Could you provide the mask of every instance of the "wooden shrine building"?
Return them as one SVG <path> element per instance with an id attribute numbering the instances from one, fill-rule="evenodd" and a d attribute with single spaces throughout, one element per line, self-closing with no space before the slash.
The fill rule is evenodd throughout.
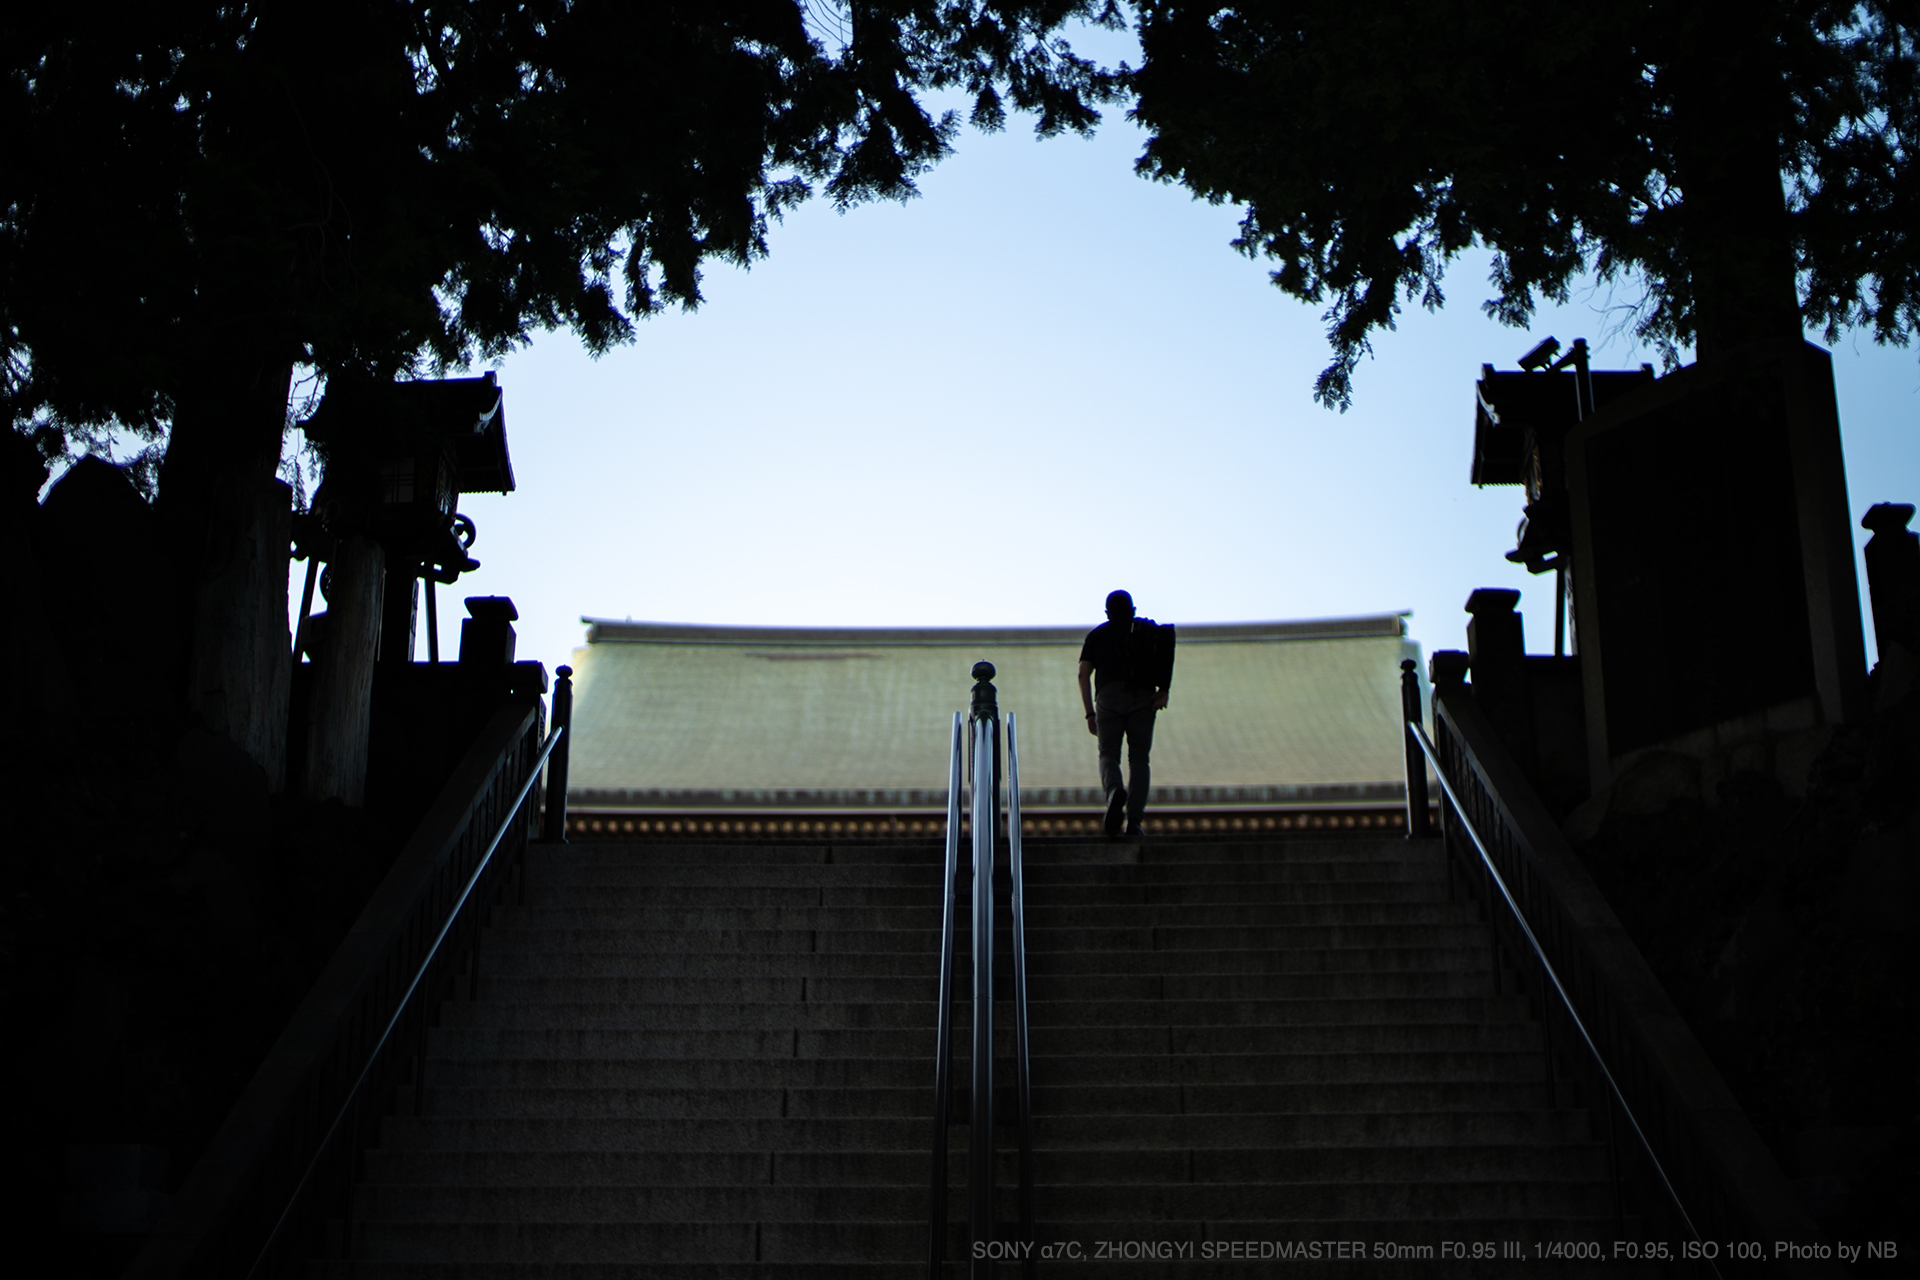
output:
<path id="1" fill-rule="evenodd" d="M 1094 741 L 1085 728 L 1074 675 L 1086 627 L 926 628 L 757 628 L 586 619 L 588 643 L 575 651 L 574 742 L 569 790 L 570 835 L 925 833 L 939 829 L 944 813 L 951 715 L 966 706 L 974 661 L 993 662 L 1001 712 L 1017 717 L 1025 826 L 1035 833 L 1092 831 L 1101 806 Z M 1399 686 L 1401 660 L 1420 658 L 1399 614 L 1322 620 L 1181 626 L 1171 702 L 1156 724 L 1148 831 L 1399 825 L 1404 822 Z"/>

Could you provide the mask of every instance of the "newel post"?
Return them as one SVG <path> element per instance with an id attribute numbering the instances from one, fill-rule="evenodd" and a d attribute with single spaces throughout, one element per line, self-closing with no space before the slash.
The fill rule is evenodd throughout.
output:
<path id="1" fill-rule="evenodd" d="M 557 668 L 552 701 L 552 726 L 555 731 L 563 731 L 548 759 L 546 807 L 542 839 L 551 843 L 566 843 L 568 768 L 571 739 L 572 683 L 573 669 L 565 664 Z"/>
<path id="2" fill-rule="evenodd" d="M 1409 839 L 1427 838 L 1431 833 L 1425 757 L 1411 727 L 1424 724 L 1417 667 L 1413 660 L 1408 659 L 1401 662 L 1401 692 L 1407 814 L 1407 835 Z"/>

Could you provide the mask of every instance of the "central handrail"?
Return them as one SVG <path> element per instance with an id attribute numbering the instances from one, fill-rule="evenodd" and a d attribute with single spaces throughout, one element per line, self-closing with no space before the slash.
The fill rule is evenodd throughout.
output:
<path id="1" fill-rule="evenodd" d="M 995 1130 L 994 911 L 997 842 L 1003 837 L 999 809 L 1002 774 L 999 718 L 991 683 L 992 664 L 977 663 L 971 738 L 971 1008 L 970 1075 L 966 1122 L 969 1126 L 968 1191 L 968 1273 L 975 1280 L 990 1278 L 1002 1253 L 1021 1257 L 1023 1277 L 1033 1276 L 1033 1149 L 1023 863 L 1016 718 L 1007 716 L 1005 774 L 1008 796 L 1005 844 L 1010 928 L 1015 1091 L 1018 1149 L 1018 1244 L 1009 1250 L 997 1247 L 995 1192 L 996 1134 Z M 929 1212 L 928 1276 L 936 1280 L 943 1274 L 947 1242 L 949 1145 L 953 1106 L 952 1070 L 954 977 L 960 868 L 963 715 L 955 714 L 950 741 L 948 815 L 943 876 L 935 1089 L 935 1126 Z"/>
<path id="2" fill-rule="evenodd" d="M 1026 952 L 1024 933 L 1024 882 L 1016 715 L 1008 713 L 1006 732 L 1008 815 L 1007 823 L 1010 884 L 1010 932 L 1015 1030 L 1014 1042 L 1018 1128 L 1019 1226 L 1023 1276 L 1034 1276 L 1034 1258 L 1032 1121 Z"/>
<path id="3" fill-rule="evenodd" d="M 972 958 L 969 1132 L 969 1164 L 970 1274 L 978 1280 L 992 1276 L 995 1235 L 994 1210 L 994 1006 L 993 947 L 994 851 L 998 804 L 996 770 L 997 722 L 989 716 L 975 715 L 973 739 L 972 824 L 973 857 L 971 954 Z"/>
<path id="4" fill-rule="evenodd" d="M 963 714 L 954 712 L 951 730 L 948 795 L 942 894 L 942 922 L 937 1015 L 937 1049 L 935 1079 L 935 1122 L 929 1220 L 929 1275 L 937 1280 L 944 1260 L 947 1225 L 948 1171 L 948 1148 L 952 1106 L 952 1011 L 958 858 L 962 827 L 961 812 L 963 741 Z"/>
<path id="5" fill-rule="evenodd" d="M 1500 872 L 1488 846 L 1450 780 L 1437 750 L 1421 724 L 1410 717 L 1406 722 L 1407 733 L 1431 765 L 1452 810 L 1473 843 L 1490 883 L 1497 889 L 1540 966 L 1541 972 L 1557 995 L 1610 1092 L 1612 1102 L 1625 1117 L 1686 1230 L 1696 1243 L 1702 1238 L 1637 1117 L 1632 1110 L 1554 966 L 1521 909 L 1504 876 Z M 1701 1256 L 1715 1275 L 1721 1274 L 1712 1259 Z"/>

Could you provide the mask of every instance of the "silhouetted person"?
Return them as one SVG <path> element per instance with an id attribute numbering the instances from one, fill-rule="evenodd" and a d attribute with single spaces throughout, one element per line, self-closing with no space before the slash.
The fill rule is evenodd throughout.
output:
<path id="1" fill-rule="evenodd" d="M 1106 798 L 1104 829 L 1109 836 L 1121 834 L 1123 820 L 1127 834 L 1138 835 L 1150 785 L 1149 761 L 1156 711 L 1166 708 L 1173 664 L 1174 630 L 1137 617 L 1130 594 L 1116 590 L 1106 598 L 1107 622 L 1095 627 L 1085 639 L 1078 667 L 1078 681 L 1089 731 L 1097 737 L 1100 782 Z M 1122 785 L 1119 758 L 1123 735 L 1128 747 L 1128 777 Z"/>

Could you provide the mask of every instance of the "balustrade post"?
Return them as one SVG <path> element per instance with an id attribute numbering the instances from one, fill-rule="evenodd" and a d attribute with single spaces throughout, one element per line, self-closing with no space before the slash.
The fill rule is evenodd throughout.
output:
<path id="1" fill-rule="evenodd" d="M 1408 724 L 1424 724 L 1416 663 L 1409 659 L 1401 662 L 1401 693 L 1407 815 L 1407 838 L 1412 839 L 1428 838 L 1431 834 L 1425 758 Z"/>
<path id="2" fill-rule="evenodd" d="M 1445 736 L 1441 730 L 1439 699 L 1442 691 L 1462 689 L 1470 664 L 1470 656 L 1465 652 L 1453 650 L 1434 651 L 1429 660 L 1429 679 L 1433 700 L 1433 734 L 1436 748 L 1444 758 L 1446 753 Z M 1451 808 L 1443 787 L 1439 807 L 1439 836 L 1441 840 L 1443 860 L 1447 868 L 1449 901 L 1454 897 L 1454 864 L 1449 815 Z"/>
<path id="3" fill-rule="evenodd" d="M 565 664 L 557 668 L 552 700 L 552 729 L 565 730 L 555 744 L 548 760 L 546 808 L 543 826 L 543 840 L 550 843 L 566 843 L 568 767 L 571 738 L 572 682 L 573 669 Z"/>

